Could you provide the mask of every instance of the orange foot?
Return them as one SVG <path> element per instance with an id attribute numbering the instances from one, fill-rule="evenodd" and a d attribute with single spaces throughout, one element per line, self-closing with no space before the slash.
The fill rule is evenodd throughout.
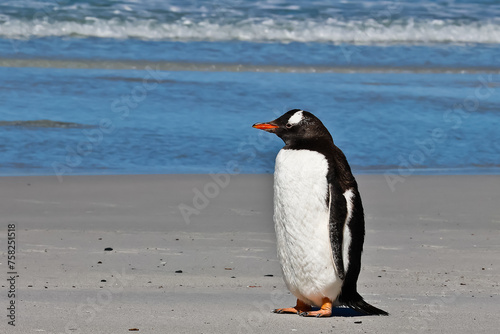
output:
<path id="1" fill-rule="evenodd" d="M 297 299 L 297 302 L 295 307 L 285 308 L 279 308 L 272 311 L 273 313 L 284 314 L 288 313 L 289 314 L 301 314 L 305 312 L 307 313 L 311 308 L 311 306 Z"/>
<path id="2" fill-rule="evenodd" d="M 298 313 L 302 316 L 309 317 L 330 317 L 332 314 L 332 304 L 331 300 L 325 297 L 322 301 L 322 305 L 320 309 L 321 310 L 314 311 L 304 312 Z"/>

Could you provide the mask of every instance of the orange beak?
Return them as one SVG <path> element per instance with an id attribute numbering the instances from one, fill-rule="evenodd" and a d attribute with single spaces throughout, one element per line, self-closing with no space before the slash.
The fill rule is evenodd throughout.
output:
<path id="1" fill-rule="evenodd" d="M 253 127 L 257 129 L 263 130 L 266 131 L 271 131 L 280 127 L 272 122 L 267 122 L 269 123 L 257 123 L 252 126 Z"/>

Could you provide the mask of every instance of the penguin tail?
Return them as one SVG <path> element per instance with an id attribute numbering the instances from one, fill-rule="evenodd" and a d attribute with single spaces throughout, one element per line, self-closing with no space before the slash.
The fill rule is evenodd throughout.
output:
<path id="1" fill-rule="evenodd" d="M 374 306 L 364 301 L 363 297 L 356 292 L 355 295 L 350 298 L 346 300 L 339 300 L 342 304 L 351 308 L 364 315 L 371 315 L 388 316 L 389 313 Z"/>

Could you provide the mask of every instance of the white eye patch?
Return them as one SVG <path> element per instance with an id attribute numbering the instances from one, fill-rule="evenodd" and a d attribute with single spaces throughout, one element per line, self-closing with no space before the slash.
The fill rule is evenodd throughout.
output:
<path id="1" fill-rule="evenodd" d="M 288 123 L 292 125 L 298 124 L 303 118 L 303 111 L 301 110 L 296 112 L 289 118 Z"/>

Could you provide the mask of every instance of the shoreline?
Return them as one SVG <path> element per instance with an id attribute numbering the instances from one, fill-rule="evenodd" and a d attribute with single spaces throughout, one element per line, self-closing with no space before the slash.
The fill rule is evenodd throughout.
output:
<path id="1" fill-rule="evenodd" d="M 161 61 L 137 60 L 118 60 L 70 59 L 56 60 L 39 58 L 27 59 L 5 58 L 0 58 L 0 67 L 9 68 L 24 68 L 31 67 L 35 68 L 74 69 L 96 69 L 119 70 L 144 70 L 147 68 L 153 68 L 157 71 L 188 71 L 211 72 L 242 72 L 287 73 L 371 73 L 418 74 L 469 74 L 500 73 L 500 67 L 472 66 L 453 67 L 403 66 L 362 66 L 300 65 L 258 65 L 233 63 L 201 62 Z"/>
<path id="2" fill-rule="evenodd" d="M 419 176 L 473 175 L 500 175 L 500 166 L 475 166 L 473 167 L 454 167 L 412 168 L 410 171 L 408 168 L 400 169 L 396 167 L 386 168 L 360 168 L 352 167 L 352 171 L 355 176 L 360 175 L 384 175 L 388 174 L 399 175 L 404 177 Z M 121 172 L 116 170 L 111 172 L 85 171 L 86 172 L 72 172 L 72 174 L 64 175 L 62 177 L 83 176 L 103 176 L 126 175 L 134 176 L 137 175 L 206 175 L 210 172 L 198 171 L 194 171 L 182 172 L 176 171 L 148 170 L 132 172 L 128 171 Z M 57 177 L 55 172 L 26 173 L 10 172 L 0 172 L 0 178 L 7 177 L 33 177 L 52 176 Z M 241 175 L 272 175 L 274 172 L 244 172 L 240 173 L 227 173 L 234 176 Z"/>

